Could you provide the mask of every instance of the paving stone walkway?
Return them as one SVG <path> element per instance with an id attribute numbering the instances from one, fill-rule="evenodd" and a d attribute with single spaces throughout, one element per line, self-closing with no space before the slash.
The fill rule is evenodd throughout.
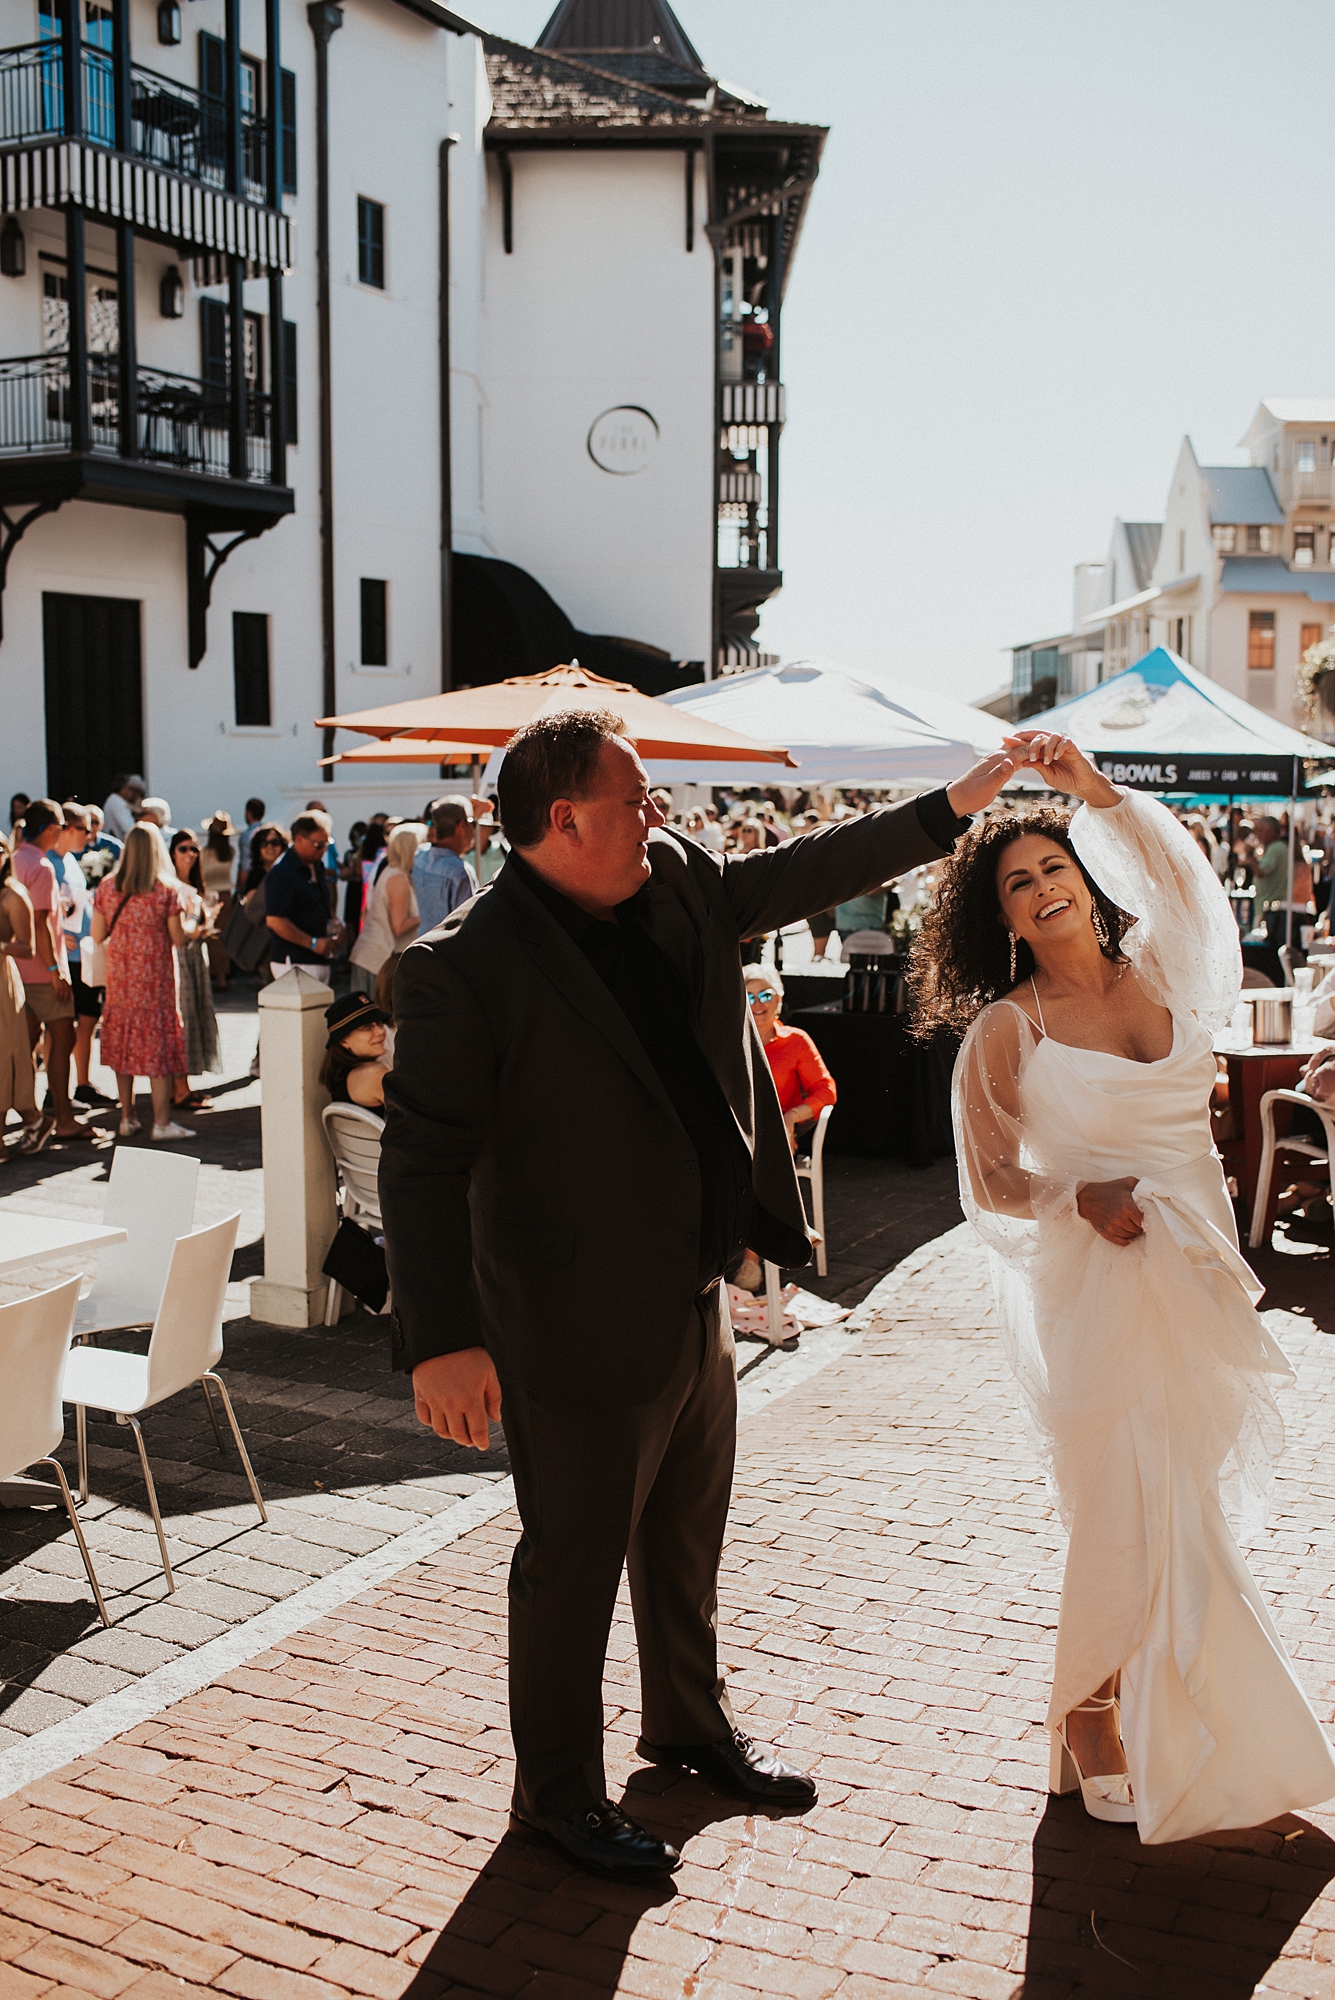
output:
<path id="1" fill-rule="evenodd" d="M 645 1822 L 686 1845 L 686 1865 L 670 1886 L 640 1890 L 575 1875 L 540 1843 L 505 1831 L 510 1765 L 504 1706 L 504 1583 L 514 1519 L 491 1520 L 0 1808 L 0 2000 L 175 2000 L 216 1992 L 274 2000 L 484 1995 L 532 2000 L 880 1999 L 922 1993 L 1042 2000 L 1089 1990 L 1120 1996 L 1335 1995 L 1335 1818 L 1310 1813 L 1255 1830 L 1155 1850 L 1045 1794 L 1044 1706 L 1061 1571 L 1060 1538 L 1014 1414 L 977 1251 L 961 1228 L 917 1251 L 873 1294 L 866 1319 L 826 1366 L 746 1422 L 722 1590 L 722 1647 L 744 1723 L 818 1771 L 821 1803 L 799 1819 L 745 1813 L 702 1783 L 638 1767 L 634 1637 L 624 1601 L 615 1627 L 607 1690 L 613 1788 Z M 1330 1438 L 1335 1315 L 1328 1239 L 1271 1252 L 1278 1329 L 1300 1370 L 1276 1512 L 1253 1563 L 1323 1717 L 1332 1714 Z"/>

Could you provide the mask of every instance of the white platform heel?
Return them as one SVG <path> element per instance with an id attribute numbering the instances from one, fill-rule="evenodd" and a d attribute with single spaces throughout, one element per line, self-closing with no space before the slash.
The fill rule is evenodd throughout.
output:
<path id="1" fill-rule="evenodd" d="M 1086 1812 L 1095 1819 L 1106 1822 L 1135 1824 L 1136 1815 L 1129 1774 L 1119 1773 L 1085 1777 L 1066 1739 L 1066 1722 L 1064 1718 L 1062 1723 L 1051 1731 L 1049 1790 L 1053 1795 L 1065 1795 L 1079 1789 Z M 1118 1697 L 1091 1698 L 1080 1704 L 1075 1712 L 1098 1712 L 1119 1707 Z"/>

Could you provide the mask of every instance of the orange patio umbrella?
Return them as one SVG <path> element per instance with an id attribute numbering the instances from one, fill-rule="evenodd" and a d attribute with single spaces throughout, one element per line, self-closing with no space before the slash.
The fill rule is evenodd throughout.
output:
<path id="1" fill-rule="evenodd" d="M 541 673 L 319 720 L 316 727 L 345 729 L 380 739 L 376 747 L 366 746 L 326 762 L 456 762 L 506 745 L 517 730 L 537 716 L 571 708 L 611 708 L 623 718 L 626 734 L 643 757 L 712 763 L 756 762 L 797 768 L 797 760 L 783 747 L 764 743 L 641 694 L 629 684 L 603 679 L 572 663 Z M 409 743 L 420 745 L 420 754 L 407 752 Z"/>

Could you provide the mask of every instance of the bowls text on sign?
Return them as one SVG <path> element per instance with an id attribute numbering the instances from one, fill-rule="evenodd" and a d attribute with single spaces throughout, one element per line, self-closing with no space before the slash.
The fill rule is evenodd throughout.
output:
<path id="1" fill-rule="evenodd" d="M 659 441 L 659 427 L 650 412 L 640 406 L 619 406 L 603 412 L 594 422 L 588 434 L 587 447 L 590 457 L 599 468 L 611 474 L 622 476 L 637 474 L 646 469 Z"/>

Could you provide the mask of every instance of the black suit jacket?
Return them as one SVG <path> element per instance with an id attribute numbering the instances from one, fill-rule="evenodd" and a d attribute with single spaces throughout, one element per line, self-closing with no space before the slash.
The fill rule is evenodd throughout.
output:
<path id="1" fill-rule="evenodd" d="M 395 980 L 396 1054 L 386 1085 L 380 1184 L 393 1303 L 393 1363 L 405 1370 L 434 1355 L 485 1344 L 502 1376 L 545 1398 L 615 1406 L 650 1401 L 671 1375 L 696 1288 L 699 1178 L 695 1152 L 638 1037 L 584 954 L 512 868 L 404 952 Z M 738 943 L 874 889 L 896 874 L 942 856 L 962 826 L 940 792 L 744 856 L 718 856 L 664 829 L 650 834 L 646 928 L 683 976 L 696 1038 L 715 1073 L 752 1157 L 755 1250 L 789 1267 L 810 1259 L 806 1219 L 772 1078 L 747 1005 Z"/>

